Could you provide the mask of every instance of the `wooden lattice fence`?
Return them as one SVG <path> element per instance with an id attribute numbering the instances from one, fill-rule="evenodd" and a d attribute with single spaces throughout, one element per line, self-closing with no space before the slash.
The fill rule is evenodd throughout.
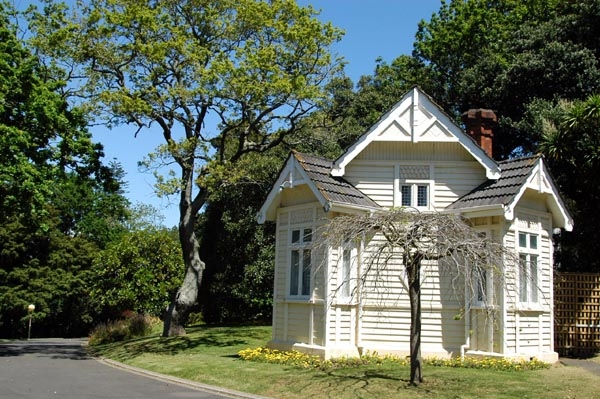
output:
<path id="1" fill-rule="evenodd" d="M 555 277 L 554 303 L 555 315 L 555 350 L 562 356 L 585 356 L 600 352 L 600 274 L 558 273 Z"/>

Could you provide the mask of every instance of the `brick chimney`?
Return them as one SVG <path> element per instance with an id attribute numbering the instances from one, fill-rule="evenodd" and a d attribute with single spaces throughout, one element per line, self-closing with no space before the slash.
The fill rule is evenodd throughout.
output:
<path id="1" fill-rule="evenodd" d="M 471 109 L 462 114 L 462 120 L 465 125 L 467 134 L 469 134 L 483 150 L 487 153 L 489 157 L 493 158 L 492 148 L 493 140 L 493 128 L 495 127 L 497 120 L 496 114 L 492 110 L 486 109 Z"/>

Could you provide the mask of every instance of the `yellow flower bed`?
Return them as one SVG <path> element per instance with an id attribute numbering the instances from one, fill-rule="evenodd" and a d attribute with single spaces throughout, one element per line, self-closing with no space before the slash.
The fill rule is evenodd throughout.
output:
<path id="1" fill-rule="evenodd" d="M 237 353 L 242 360 L 279 364 L 298 367 L 306 369 L 314 369 L 329 370 L 337 368 L 341 368 L 374 365 L 393 364 L 400 366 L 408 366 L 409 362 L 407 358 L 391 355 L 379 355 L 375 353 L 368 353 L 360 357 L 345 357 L 328 360 L 324 360 L 317 356 L 307 354 L 297 351 L 282 351 L 260 347 L 253 349 L 248 348 Z M 528 361 L 514 361 L 502 358 L 467 358 L 463 360 L 459 358 L 444 359 L 432 358 L 425 358 L 423 364 L 438 367 L 456 367 L 512 371 L 535 370 L 549 368 L 548 364 L 535 359 Z"/>

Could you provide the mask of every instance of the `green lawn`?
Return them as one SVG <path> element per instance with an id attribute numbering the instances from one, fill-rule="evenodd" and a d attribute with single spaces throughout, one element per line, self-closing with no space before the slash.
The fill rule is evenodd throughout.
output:
<path id="1" fill-rule="evenodd" d="M 189 328 L 187 336 L 167 338 L 152 337 L 133 340 L 123 343 L 96 346 L 92 350 L 96 354 L 134 366 L 203 383 L 276 398 L 495 398 L 585 398 L 600 397 L 600 386 L 598 377 L 583 370 L 570 367 L 558 366 L 544 370 L 520 372 L 498 371 L 424 366 L 425 382 L 416 388 L 408 386 L 409 368 L 394 366 L 365 366 L 328 371 L 306 370 L 285 366 L 245 361 L 238 358 L 237 352 L 243 349 L 264 346 L 270 336 L 271 327 L 202 327 Z"/>

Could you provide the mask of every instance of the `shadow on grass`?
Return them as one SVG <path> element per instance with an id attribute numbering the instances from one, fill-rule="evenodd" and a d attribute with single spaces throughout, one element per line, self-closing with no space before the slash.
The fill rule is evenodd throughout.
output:
<path id="1" fill-rule="evenodd" d="M 357 368 L 339 369 L 314 375 L 313 377 L 304 389 L 311 390 L 310 386 L 316 384 L 319 388 L 319 397 L 327 398 L 350 397 L 378 397 L 382 386 L 386 386 L 385 393 L 402 391 L 410 386 L 408 378 L 405 378 L 406 371 L 402 368 L 398 369 L 365 369 L 361 367 Z"/>
<path id="2" fill-rule="evenodd" d="M 155 336 L 138 338 L 127 341 L 95 346 L 90 348 L 93 355 L 107 356 L 120 361 L 134 358 L 147 353 L 166 355 L 176 355 L 183 352 L 191 352 L 202 349 L 213 350 L 220 348 L 238 347 L 244 345 L 248 345 L 265 337 L 265 327 L 250 327 L 246 328 L 221 326 L 198 326 L 188 328 L 186 336 L 164 337 Z M 238 357 L 229 352 L 223 356 Z"/>

